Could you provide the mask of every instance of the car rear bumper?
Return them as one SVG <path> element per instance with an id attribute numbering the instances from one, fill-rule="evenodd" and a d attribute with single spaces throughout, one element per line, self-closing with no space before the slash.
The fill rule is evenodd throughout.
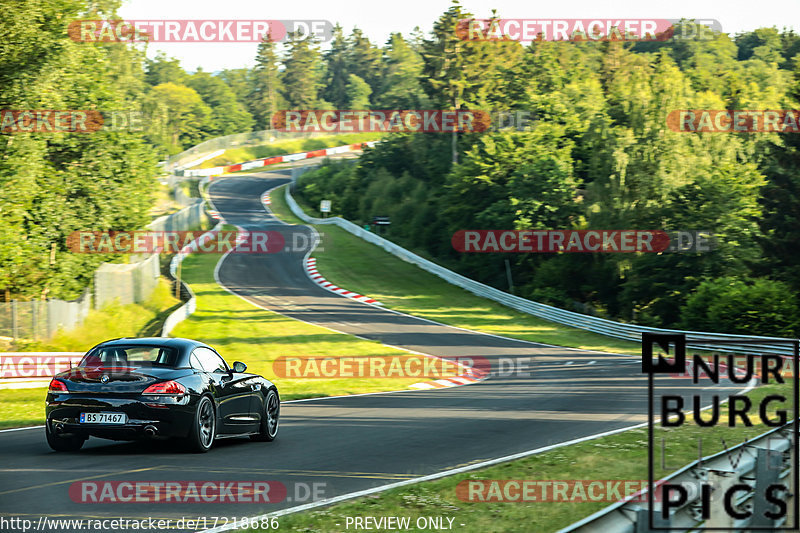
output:
<path id="1" fill-rule="evenodd" d="M 114 398 L 78 395 L 58 395 L 53 398 L 48 397 L 46 408 L 46 419 L 51 432 L 57 435 L 92 436 L 116 440 L 134 440 L 142 438 L 165 437 L 187 437 L 194 420 L 194 409 L 188 396 L 179 400 L 175 398 Z M 98 413 L 100 412 L 124 413 L 128 420 L 123 424 L 80 423 L 80 413 Z"/>

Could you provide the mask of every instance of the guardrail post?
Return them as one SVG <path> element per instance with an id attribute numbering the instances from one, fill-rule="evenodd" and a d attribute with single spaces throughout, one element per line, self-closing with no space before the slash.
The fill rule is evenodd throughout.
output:
<path id="1" fill-rule="evenodd" d="M 704 528 L 710 528 L 733 529 L 734 522 L 734 518 L 726 513 L 723 503 L 723 497 L 727 492 L 729 488 L 738 483 L 738 475 L 735 471 L 723 470 L 708 470 L 708 481 L 713 488 L 711 499 L 710 517 L 704 524 Z"/>
<path id="2" fill-rule="evenodd" d="M 654 530 L 650 528 L 649 519 L 649 513 L 648 508 L 638 508 L 636 512 L 635 533 L 654 533 L 654 531 L 658 531 L 658 529 Z M 654 527 L 659 528 L 670 528 L 670 520 L 661 517 L 659 510 L 653 509 L 653 519 Z"/>
<path id="3" fill-rule="evenodd" d="M 32 319 L 32 337 L 35 341 L 37 338 L 37 327 L 38 326 L 37 319 L 37 307 L 38 301 L 33 299 L 31 303 Z"/>
<path id="4" fill-rule="evenodd" d="M 795 454 L 795 446 L 791 445 L 789 449 L 790 450 L 789 463 L 790 467 L 788 476 L 786 476 L 785 482 L 790 491 L 788 499 L 787 497 L 788 510 L 786 520 L 788 525 L 796 524 L 797 517 L 794 512 L 794 499 L 800 495 L 792 493 L 793 487 L 794 489 L 795 478 L 798 474 L 795 467 L 797 464 L 797 458 Z M 794 437 L 789 437 L 791 443 Z"/>
<path id="5" fill-rule="evenodd" d="M 757 453 L 755 473 L 755 490 L 753 496 L 753 515 L 749 526 L 756 527 L 770 527 L 775 525 L 774 521 L 765 515 L 766 512 L 775 510 L 774 505 L 770 503 L 766 500 L 767 489 L 771 485 L 778 483 L 783 464 L 783 452 L 762 448 L 758 448 Z"/>

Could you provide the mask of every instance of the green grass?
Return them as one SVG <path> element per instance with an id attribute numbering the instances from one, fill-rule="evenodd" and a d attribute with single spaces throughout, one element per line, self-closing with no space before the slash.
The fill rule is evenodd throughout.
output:
<path id="1" fill-rule="evenodd" d="M 105 340 L 126 336 L 148 336 L 160 334 L 161 326 L 165 317 L 181 304 L 170 292 L 169 283 L 162 279 L 151 297 L 141 304 L 111 305 L 101 310 L 92 310 L 82 325 L 68 332 L 61 331 L 49 340 L 21 343 L 15 348 L 19 351 L 60 351 L 85 352 L 93 346 Z M 44 400 L 46 393 L 46 386 L 27 389 L 0 389 L 0 428 L 20 427 L 44 423 Z"/>
<path id="2" fill-rule="evenodd" d="M 316 225 L 316 229 L 323 234 L 323 251 L 314 251 L 318 269 L 325 278 L 338 286 L 375 298 L 387 307 L 413 315 L 464 328 L 554 345 L 634 355 L 641 355 L 640 344 L 612 338 L 547 321 L 513 310 L 502 305 L 474 295 L 441 279 L 374 246 L 333 225 Z M 284 195 L 284 186 L 271 193 L 271 210 L 288 223 L 303 223 L 288 210 Z M 312 212 L 307 206 L 303 206 L 306 212 Z"/>
<path id="3" fill-rule="evenodd" d="M 24 427 L 43 424 L 45 416 L 44 411 L 44 402 L 47 392 L 46 386 L 27 389 L 0 389 L 0 428 Z"/>
<path id="4" fill-rule="evenodd" d="M 386 135 L 382 133 L 368 132 L 370 133 L 354 133 L 302 139 L 284 140 L 262 145 L 228 149 L 221 155 L 204 162 L 196 168 L 208 168 L 229 165 L 267 157 L 322 149 L 326 148 L 376 140 Z"/>
<path id="5" fill-rule="evenodd" d="M 344 531 L 346 516 L 409 516 L 414 524 L 418 517 L 441 516 L 454 518 L 454 529 L 466 532 L 529 532 L 546 533 L 558 530 L 611 504 L 611 502 L 518 502 L 510 503 L 462 501 L 457 495 L 456 489 L 459 482 L 467 480 L 647 480 L 647 429 L 641 428 L 561 448 L 523 459 L 389 491 L 339 504 L 319 511 L 297 513 L 279 518 L 280 529 L 294 531 L 333 532 Z M 656 428 L 655 439 L 656 444 L 655 479 L 662 478 L 678 468 L 697 459 L 697 439 L 702 437 L 702 454 L 706 456 L 724 450 L 723 438 L 729 448 L 773 428 L 765 426 L 756 415 L 752 427 L 719 427 L 699 429 L 694 425 L 675 428 Z M 790 397 L 789 385 L 770 385 L 752 391 L 749 395 L 755 405 L 765 395 L 780 392 Z M 667 469 L 660 469 L 660 443 L 664 437 Z M 726 420 L 727 405 L 721 408 L 721 420 Z"/>
<path id="6" fill-rule="evenodd" d="M 215 282 L 212 272 L 220 256 L 209 254 L 191 256 L 184 262 L 183 279 L 191 286 L 197 297 L 197 312 L 176 327 L 171 335 L 201 340 L 217 348 L 229 363 L 238 360 L 246 363 L 249 370 L 271 379 L 278 385 L 282 399 L 290 399 L 384 391 L 403 389 L 422 380 L 381 378 L 367 379 L 286 379 L 275 376 L 271 363 L 279 356 L 395 356 L 407 357 L 408 353 L 371 341 L 363 340 L 288 318 L 276 313 L 261 309 L 226 291 Z"/>

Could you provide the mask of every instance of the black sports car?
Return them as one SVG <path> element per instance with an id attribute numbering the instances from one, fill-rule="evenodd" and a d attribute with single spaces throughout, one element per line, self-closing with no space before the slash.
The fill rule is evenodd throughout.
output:
<path id="1" fill-rule="evenodd" d="M 236 361 L 231 368 L 213 348 L 194 340 L 175 338 L 123 338 L 104 342 L 91 349 L 77 366 L 55 376 L 51 381 L 46 400 L 46 438 L 52 449 L 59 451 L 78 451 L 89 436 L 118 440 L 167 437 L 184 439 L 191 451 L 208 452 L 216 438 L 246 436 L 258 441 L 272 441 L 277 436 L 280 404 L 277 388 L 272 382 L 258 375 L 245 373 L 247 365 Z"/>

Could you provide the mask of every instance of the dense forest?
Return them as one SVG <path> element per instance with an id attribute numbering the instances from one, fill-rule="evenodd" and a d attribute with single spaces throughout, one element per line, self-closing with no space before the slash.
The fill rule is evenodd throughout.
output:
<path id="1" fill-rule="evenodd" d="M 426 32 L 394 33 L 383 46 L 375 45 L 362 30 L 335 27 L 332 42 L 321 44 L 311 36 L 292 34 L 282 45 L 264 41 L 257 47 L 253 68 L 187 72 L 177 60 L 161 54 L 148 58 L 143 45 L 74 42 L 67 35 L 68 22 L 83 18 L 116 18 L 119 0 L 37 0 L 8 3 L 0 28 L 10 46 L 0 47 L 0 109 L 87 109 L 140 111 L 144 128 L 87 134 L 0 132 L 0 230 L 7 237 L 0 245 L 0 298 L 74 297 L 85 287 L 102 256 L 69 254 L 65 237 L 77 229 L 131 229 L 147 224 L 158 160 L 215 136 L 269 128 L 273 114 L 285 109 L 472 109 L 493 112 L 523 111 L 536 118 L 527 125 L 458 135 L 454 153 L 451 134 L 393 134 L 355 163 L 330 164 L 303 177 L 299 193 L 313 206 L 323 198 L 332 200 L 335 213 L 364 224 L 376 216 L 391 216 L 387 237 L 478 280 L 506 289 L 505 259 L 510 262 L 516 294 L 550 304 L 644 324 L 779 335 L 798 334 L 799 245 L 792 232 L 800 216 L 800 142 L 796 133 L 678 133 L 667 128 L 666 115 L 674 109 L 800 109 L 800 35 L 769 27 L 737 35 L 715 33 L 711 40 L 671 40 L 663 42 L 510 42 L 460 40 L 456 31 L 458 20 L 472 17 L 455 2 Z M 459 229 L 626 229 L 711 230 L 718 245 L 712 252 L 671 254 L 466 254 L 455 252 L 449 239 Z"/>

